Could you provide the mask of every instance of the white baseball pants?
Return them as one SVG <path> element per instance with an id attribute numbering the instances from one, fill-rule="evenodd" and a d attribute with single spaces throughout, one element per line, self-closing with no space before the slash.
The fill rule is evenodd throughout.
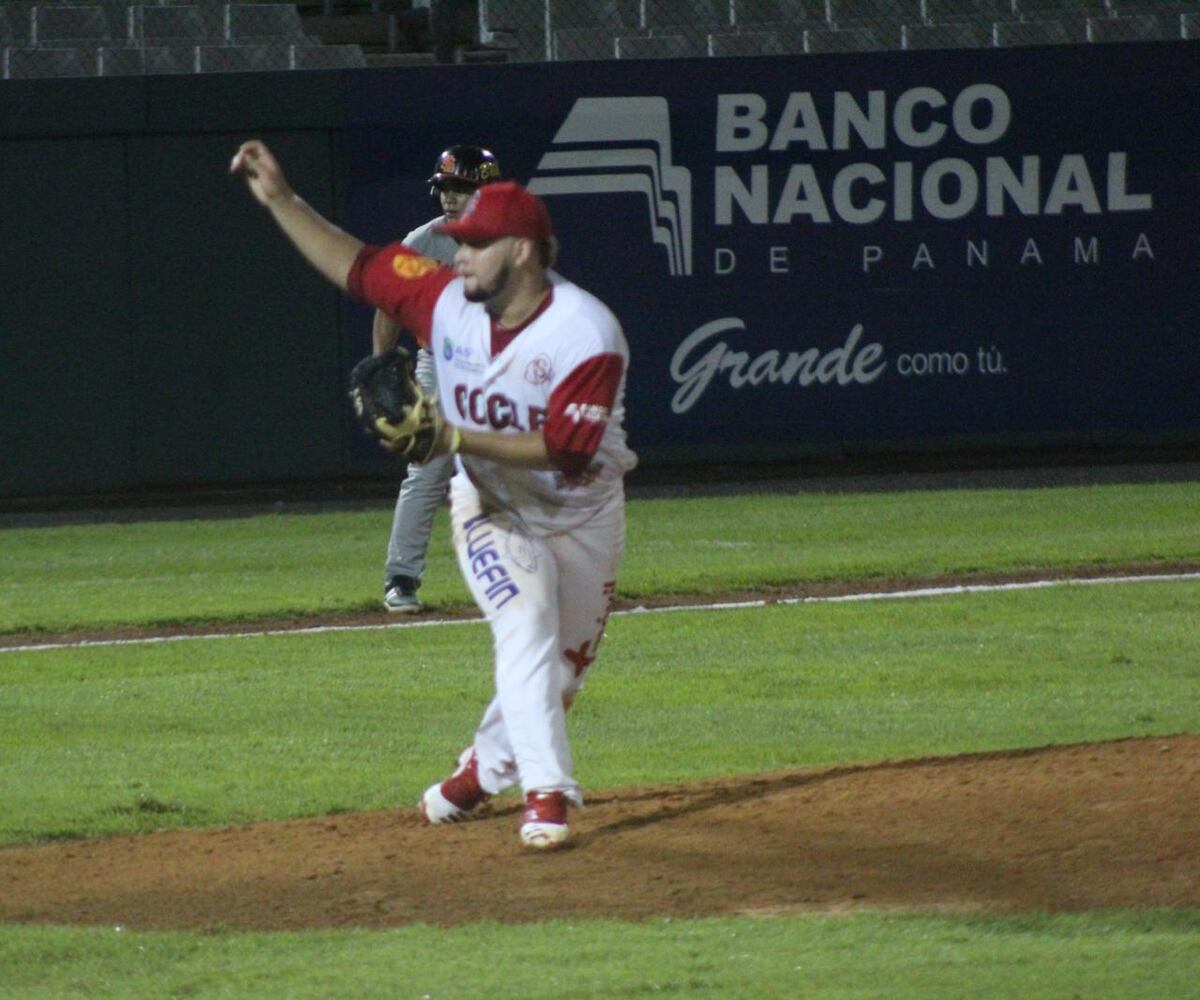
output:
<path id="1" fill-rule="evenodd" d="M 484 514 L 474 490 L 455 489 L 452 498 L 454 543 L 463 576 L 491 628 L 494 648 L 495 696 L 485 711 L 474 741 L 481 787 L 492 795 L 518 783 L 523 792 L 560 790 L 577 804 L 582 804 L 566 731 L 565 714 L 581 685 L 603 635 L 624 546 L 624 498 L 619 492 L 581 528 L 540 538 L 531 536 L 518 520 L 504 513 Z"/>

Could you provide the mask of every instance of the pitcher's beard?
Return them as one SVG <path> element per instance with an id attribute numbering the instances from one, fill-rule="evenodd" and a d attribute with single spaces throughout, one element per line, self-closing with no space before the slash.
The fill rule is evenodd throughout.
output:
<path id="1" fill-rule="evenodd" d="M 511 272 L 511 264 L 506 262 L 489 286 L 478 285 L 472 290 L 464 289 L 464 297 L 469 301 L 475 303 L 484 303 L 490 301 L 496 296 L 507 286 Z"/>

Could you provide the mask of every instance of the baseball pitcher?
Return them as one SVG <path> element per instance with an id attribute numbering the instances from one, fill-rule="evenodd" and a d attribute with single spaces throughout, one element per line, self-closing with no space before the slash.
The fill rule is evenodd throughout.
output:
<path id="1" fill-rule="evenodd" d="M 414 448 L 457 455 L 457 472 L 451 485 L 454 542 L 462 574 L 493 633 L 495 694 L 451 777 L 430 786 L 419 801 L 420 812 L 432 825 L 459 820 L 492 795 L 519 785 L 526 805 L 519 831 L 522 844 L 539 849 L 558 847 L 568 839 L 568 804 L 582 804 L 566 731 L 566 712 L 578 692 L 603 636 L 624 545 L 624 475 L 637 463 L 623 428 L 628 347 L 619 323 L 605 304 L 551 270 L 555 247 L 550 218 L 542 201 L 514 182 L 493 183 L 476 191 L 459 219 L 437 227 L 460 243 L 451 269 L 398 244 L 370 248 L 324 219 L 291 191 L 276 160 L 261 141 L 243 143 L 231 165 L 311 264 L 347 292 L 374 305 L 415 334 L 436 359 L 439 407 L 420 398 L 395 419 L 371 418 L 381 439 L 407 454 Z"/>

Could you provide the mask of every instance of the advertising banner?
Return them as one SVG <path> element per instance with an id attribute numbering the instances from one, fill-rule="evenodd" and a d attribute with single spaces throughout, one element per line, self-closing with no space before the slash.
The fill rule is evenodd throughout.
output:
<path id="1" fill-rule="evenodd" d="M 1195 42 L 761 58 L 448 67 L 349 76 L 347 229 L 374 243 L 395 240 L 437 212 L 425 182 L 442 147 L 467 141 L 494 149 L 505 172 L 546 198 L 561 242 L 558 270 L 605 301 L 622 321 L 632 350 L 626 422 L 635 447 L 712 455 L 768 455 L 866 447 L 1172 440 L 1200 434 L 1200 60 Z M 369 317 L 363 312 L 361 348 L 368 344 Z"/>

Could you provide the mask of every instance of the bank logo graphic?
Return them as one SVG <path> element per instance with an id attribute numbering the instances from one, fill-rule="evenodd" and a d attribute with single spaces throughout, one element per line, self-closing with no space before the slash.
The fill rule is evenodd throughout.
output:
<path id="1" fill-rule="evenodd" d="M 670 118 L 667 99 L 659 97 L 579 98 L 553 139 L 554 147 L 572 147 L 545 152 L 527 188 L 540 196 L 640 192 L 647 200 L 652 241 L 665 247 L 671 276 L 691 275 L 693 271 L 691 172 L 672 163 Z"/>

